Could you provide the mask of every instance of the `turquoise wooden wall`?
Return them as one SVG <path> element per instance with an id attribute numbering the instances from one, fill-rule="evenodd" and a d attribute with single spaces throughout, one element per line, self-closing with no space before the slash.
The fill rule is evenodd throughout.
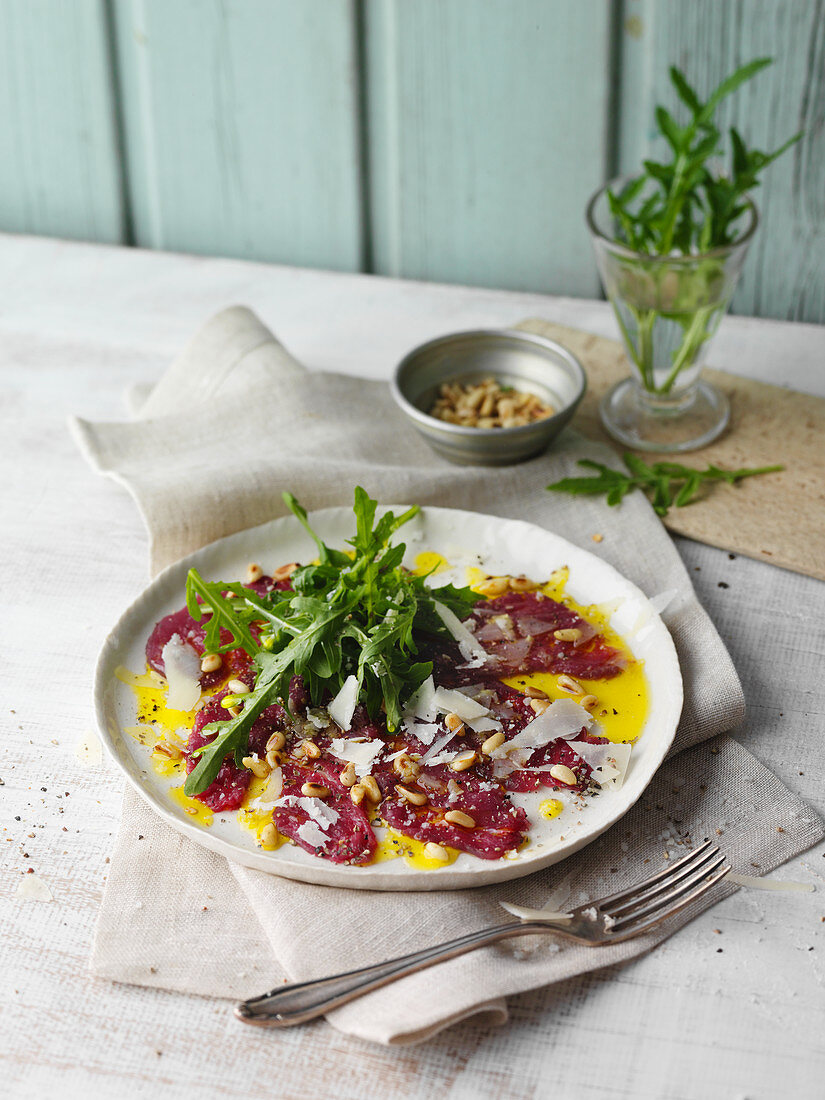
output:
<path id="1" fill-rule="evenodd" d="M 675 62 L 704 90 L 738 63 L 767 53 L 777 62 L 726 105 L 723 122 L 737 124 L 759 147 L 773 147 L 801 127 L 806 138 L 770 170 L 757 196 L 763 221 L 733 307 L 741 313 L 825 322 L 825 5 L 822 0 L 195 0 L 0 0 L 0 229 L 450 282 L 588 296 L 601 293 L 582 217 L 586 196 L 609 175 L 631 170 L 655 147 L 654 103 L 672 101 L 666 67 Z"/>

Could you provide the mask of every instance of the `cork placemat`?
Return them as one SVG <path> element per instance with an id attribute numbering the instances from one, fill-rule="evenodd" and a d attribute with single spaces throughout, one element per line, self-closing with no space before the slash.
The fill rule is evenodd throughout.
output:
<path id="1" fill-rule="evenodd" d="M 731 404 L 731 422 L 723 436 L 709 446 L 675 459 L 689 466 L 703 467 L 711 463 L 727 469 L 783 464 L 784 471 L 744 480 L 735 486 L 711 485 L 699 500 L 683 508 L 671 509 L 663 523 L 673 532 L 731 551 L 825 580 L 825 399 L 709 369 L 705 377 L 727 394 Z M 588 375 L 588 391 L 572 424 L 585 435 L 621 449 L 603 430 L 597 407 L 604 392 L 630 372 L 627 360 L 619 342 L 538 319 L 528 319 L 515 327 L 558 341 L 577 355 Z M 673 459 L 673 455 L 644 455 L 645 460 Z"/>

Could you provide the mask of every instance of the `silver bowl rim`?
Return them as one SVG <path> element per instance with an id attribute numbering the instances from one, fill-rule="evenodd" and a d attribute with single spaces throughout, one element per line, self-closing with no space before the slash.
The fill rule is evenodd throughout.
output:
<path id="1" fill-rule="evenodd" d="M 587 388 L 587 378 L 583 367 L 575 355 L 568 349 L 554 340 L 534 334 L 514 329 L 500 328 L 463 330 L 442 335 L 416 346 L 406 353 L 398 364 L 390 381 L 391 392 L 396 402 L 409 417 L 423 427 L 439 429 L 459 437 L 478 438 L 513 438 L 535 434 L 537 429 L 550 428 L 559 417 L 571 415 L 583 398 Z M 572 369 L 578 383 L 576 395 L 551 416 L 527 425 L 495 429 L 493 434 L 491 429 L 452 424 L 430 415 L 417 408 L 404 394 L 399 383 L 401 373 L 412 358 L 430 349 L 460 337 L 486 337 L 506 336 L 560 355 Z"/>

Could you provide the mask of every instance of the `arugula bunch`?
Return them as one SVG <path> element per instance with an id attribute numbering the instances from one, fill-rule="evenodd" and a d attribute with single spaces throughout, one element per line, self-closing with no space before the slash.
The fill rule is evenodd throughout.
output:
<path id="1" fill-rule="evenodd" d="M 396 532 L 420 511 L 416 505 L 397 517 L 388 511 L 376 521 L 376 503 L 361 487 L 355 489 L 356 532 L 349 551 L 328 547 L 310 527 L 306 512 L 292 494 L 284 493 L 285 502 L 318 547 L 318 562 L 298 569 L 291 576 L 293 591 L 261 595 L 238 584 L 206 583 L 193 568 L 187 579 L 187 607 L 197 621 L 211 612 L 206 631 L 207 650 L 220 653 L 239 645 L 253 657 L 257 674 L 253 692 L 244 696 L 243 709 L 237 717 L 209 724 L 205 729 L 218 735 L 198 752 L 199 763 L 186 780 L 185 793 L 191 796 L 202 792 L 214 781 L 226 756 L 233 752 L 239 766 L 248 744 L 249 732 L 257 717 L 274 702 L 289 707 L 289 687 L 292 676 L 301 676 L 315 706 L 330 701 L 351 674 L 357 679 L 357 697 L 374 719 L 383 708 L 389 731 L 397 728 L 405 702 L 432 671 L 432 663 L 416 659 L 423 636 L 450 636 L 435 607 L 437 601 L 463 619 L 478 599 L 469 588 L 429 588 L 425 577 L 412 574 L 402 567 L 406 545 L 390 543 Z M 229 631 L 231 640 L 220 644 L 220 628 Z"/>
<path id="2" fill-rule="evenodd" d="M 711 482 L 724 482 L 732 485 L 745 478 L 785 469 L 781 465 L 733 470 L 724 470 L 711 464 L 703 470 L 669 462 L 658 462 L 650 466 L 629 451 L 621 456 L 630 474 L 587 459 L 578 460 L 579 466 L 595 470 L 597 474 L 576 478 L 565 478 L 547 486 L 548 490 L 560 491 L 575 495 L 605 495 L 607 504 L 613 506 L 618 505 L 628 493 L 637 488 L 642 489 L 650 498 L 655 512 L 661 516 L 667 515 L 670 507 L 681 507 L 695 500 L 703 484 Z"/>
<path id="3" fill-rule="evenodd" d="M 607 190 L 608 203 L 619 228 L 619 239 L 635 251 L 655 255 L 702 253 L 730 244 L 736 238 L 735 224 L 749 206 L 748 192 L 759 185 L 758 175 L 803 135 L 799 132 L 771 153 L 748 149 L 736 128 L 729 129 L 731 152 L 729 171 L 716 173 L 708 163 L 720 154 L 722 136 L 714 121 L 717 109 L 724 99 L 773 62 L 771 58 L 758 58 L 744 65 L 723 80 L 704 103 L 679 69 L 670 67 L 670 80 L 689 116 L 682 126 L 662 104 L 655 108 L 656 122 L 671 151 L 669 161 L 644 160 L 644 173 L 630 180 L 619 193 Z"/>

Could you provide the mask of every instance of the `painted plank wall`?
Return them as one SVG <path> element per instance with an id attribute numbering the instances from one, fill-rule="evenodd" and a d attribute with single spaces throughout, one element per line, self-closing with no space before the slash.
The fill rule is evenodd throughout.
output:
<path id="1" fill-rule="evenodd" d="M 357 271 L 364 265 L 361 197 L 359 84 L 356 51 L 357 23 L 352 0 L 114 0 L 116 55 L 125 134 L 128 192 L 136 243 L 147 247 L 241 257 Z"/>
<path id="2" fill-rule="evenodd" d="M 123 241 L 126 229 L 104 0 L 0 0 L 0 228 L 16 231 L 110 242 Z"/>
<path id="3" fill-rule="evenodd" d="M 372 245 L 375 269 L 383 274 L 575 295 L 595 296 L 600 291 L 582 215 L 584 197 L 601 183 L 608 168 L 607 130 L 610 107 L 611 6 L 599 0 L 547 4 L 546 0 L 448 0 L 382 0 L 366 4 Z"/>
<path id="4" fill-rule="evenodd" d="M 763 53 L 778 61 L 726 106 L 723 122 L 737 124 L 761 147 L 773 147 L 798 128 L 807 131 L 803 142 L 771 169 L 756 198 L 764 218 L 733 306 L 738 312 L 825 322 L 825 0 L 414 0 L 0 0 L 0 228 L 187 251 L 455 282 L 580 295 L 600 294 L 581 214 L 588 193 L 609 174 L 633 169 L 655 147 L 652 130 L 654 103 L 671 100 L 666 66 L 675 61 L 705 90 L 737 63 Z"/>

